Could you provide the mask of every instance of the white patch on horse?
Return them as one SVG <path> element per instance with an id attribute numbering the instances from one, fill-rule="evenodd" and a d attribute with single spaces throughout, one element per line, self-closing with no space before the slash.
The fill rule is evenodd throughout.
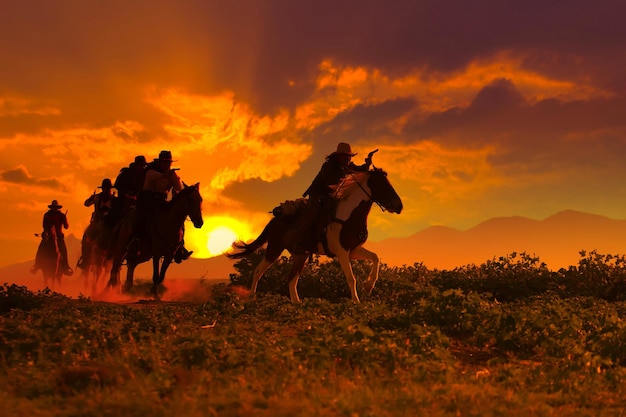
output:
<path id="1" fill-rule="evenodd" d="M 371 191 L 367 184 L 367 180 L 368 176 L 363 174 L 354 174 L 349 177 L 340 185 L 335 193 L 336 197 L 340 199 L 340 203 L 338 204 L 335 217 L 339 220 L 346 221 L 350 216 L 352 212 L 361 202 L 370 200 L 371 196 Z M 351 192 L 354 187 L 356 189 Z"/>

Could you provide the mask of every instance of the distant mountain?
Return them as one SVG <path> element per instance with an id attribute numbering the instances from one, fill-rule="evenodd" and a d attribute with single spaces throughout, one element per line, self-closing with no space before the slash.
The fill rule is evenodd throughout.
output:
<path id="1" fill-rule="evenodd" d="M 617 220 L 598 215 L 566 210 L 542 220 L 534 220 L 518 216 L 493 218 L 465 231 L 443 226 L 429 227 L 405 238 L 391 238 L 376 242 L 367 242 L 365 247 L 379 255 L 383 263 L 392 266 L 412 265 L 418 261 L 432 269 L 451 269 L 469 264 L 481 264 L 488 260 L 515 252 L 536 255 L 552 269 L 577 265 L 580 258 L 579 252 L 595 250 L 604 254 L 626 254 L 626 220 Z M 233 266 L 235 262 L 223 256 L 206 259 L 190 259 L 180 264 L 173 264 L 168 271 L 167 279 L 228 279 L 230 274 L 235 272 Z M 42 282 L 41 274 L 33 275 L 28 272 L 34 261 L 27 261 L 0 268 L 0 284 L 7 282 L 17 282 L 25 285 Z M 70 234 L 66 239 L 71 264 L 74 268 L 80 252 L 80 240 Z M 151 263 L 144 263 L 137 268 L 135 276 L 139 279 L 150 279 L 152 274 Z"/>
<path id="2" fill-rule="evenodd" d="M 598 215 L 566 210 L 542 220 L 534 220 L 518 216 L 493 218 L 465 231 L 439 226 L 430 227 L 405 238 L 392 238 L 376 242 L 367 242 L 365 246 L 378 254 L 383 262 L 389 265 L 412 265 L 416 262 L 423 262 L 428 268 L 449 269 L 469 264 L 481 264 L 488 260 L 516 252 L 524 252 L 537 256 L 552 269 L 578 264 L 581 249 L 588 251 L 595 250 L 604 254 L 626 254 L 626 220 L 617 220 Z"/>

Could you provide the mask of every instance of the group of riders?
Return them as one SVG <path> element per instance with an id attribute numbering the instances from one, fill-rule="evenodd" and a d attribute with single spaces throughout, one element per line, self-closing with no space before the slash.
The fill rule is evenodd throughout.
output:
<path id="1" fill-rule="evenodd" d="M 131 233 L 127 246 L 127 253 L 139 252 L 139 243 L 141 239 L 149 238 L 149 224 L 155 213 L 166 206 L 169 195 L 174 196 L 184 188 L 176 168 L 172 168 L 173 159 L 170 151 L 162 150 L 157 158 L 148 164 L 144 155 L 138 155 L 128 166 L 121 169 L 114 182 L 104 177 L 100 186 L 101 192 L 95 192 L 85 200 L 84 205 L 94 207 L 90 222 L 83 235 L 81 245 L 81 256 L 76 266 L 86 271 L 90 264 L 91 245 L 97 245 L 109 260 L 112 256 L 116 226 L 132 213 L 133 220 Z M 73 271 L 69 264 L 63 230 L 69 227 L 66 213 L 60 212 L 62 207 L 57 200 L 53 200 L 43 218 L 42 242 L 38 249 L 35 264 L 30 271 L 34 273 L 43 266 L 38 263 L 44 242 L 52 230 L 56 237 L 60 258 L 60 272 L 66 275 L 72 275 Z M 181 244 L 174 257 L 175 262 L 179 263 L 189 258 L 192 253 Z M 113 191 L 113 187 L 118 191 L 117 196 Z"/>
<path id="2" fill-rule="evenodd" d="M 95 242 L 110 256 L 114 229 L 131 210 L 135 212 L 131 235 L 127 247 L 129 253 L 139 251 L 139 240 L 148 237 L 149 224 L 153 214 L 167 204 L 168 194 L 175 195 L 184 188 L 176 168 L 172 168 L 172 155 L 170 151 L 164 150 L 149 164 L 143 155 L 136 156 L 133 162 L 121 169 L 115 181 L 105 178 L 100 186 L 101 192 L 95 193 L 85 200 L 84 206 L 94 206 L 90 224 L 85 231 L 82 241 L 82 254 L 77 266 L 83 269 L 88 268 L 90 262 L 87 247 L 88 242 Z M 303 195 L 308 200 L 298 223 L 285 237 L 287 245 L 293 248 L 294 253 L 303 253 L 309 250 L 316 240 L 316 221 L 328 207 L 332 206 L 332 193 L 336 185 L 340 184 L 346 176 L 353 172 L 364 172 L 370 168 L 374 151 L 369 153 L 362 165 L 355 165 L 351 159 L 355 154 L 348 143 L 340 142 L 335 151 L 327 155 L 321 169 Z M 51 228 L 55 229 L 61 258 L 61 272 L 70 276 L 73 272 L 68 262 L 63 230 L 69 227 L 66 214 L 59 210 L 63 207 L 53 200 L 43 218 L 44 235 Z M 175 262 L 179 263 L 188 258 L 192 253 L 181 245 L 174 258 Z M 36 263 L 31 272 L 42 267 Z M 118 195 L 113 192 L 113 188 L 117 189 Z"/>

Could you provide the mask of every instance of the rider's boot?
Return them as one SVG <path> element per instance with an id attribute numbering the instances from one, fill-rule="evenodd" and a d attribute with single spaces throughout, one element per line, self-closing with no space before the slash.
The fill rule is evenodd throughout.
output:
<path id="1" fill-rule="evenodd" d="M 74 272 L 67 262 L 67 260 L 64 260 L 62 271 L 63 274 L 68 276 L 72 276 Z"/>
<path id="2" fill-rule="evenodd" d="M 176 263 L 180 263 L 184 260 L 188 259 L 193 252 L 194 251 L 189 251 L 181 244 L 179 248 L 176 252 L 174 256 L 174 260 Z"/>

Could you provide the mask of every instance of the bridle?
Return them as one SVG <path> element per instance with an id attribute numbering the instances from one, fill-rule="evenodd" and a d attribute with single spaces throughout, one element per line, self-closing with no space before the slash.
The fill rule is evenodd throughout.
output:
<path id="1" fill-rule="evenodd" d="M 371 193 L 367 191 L 363 185 L 355 178 L 354 173 L 350 172 L 349 174 L 362 191 L 365 193 L 369 200 L 370 200 L 377 204 L 381 210 L 383 212 L 387 211 L 383 205 L 377 201 L 373 199 L 373 197 Z M 338 188 L 339 190 L 343 186 L 345 179 L 345 177 L 340 184 Z M 374 171 L 367 171 L 369 176 L 371 172 L 376 172 L 374 168 Z"/>

